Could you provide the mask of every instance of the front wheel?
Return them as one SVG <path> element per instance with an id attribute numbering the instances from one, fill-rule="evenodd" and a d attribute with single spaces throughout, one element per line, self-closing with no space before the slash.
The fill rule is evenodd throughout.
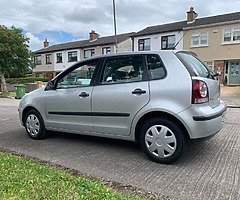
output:
<path id="1" fill-rule="evenodd" d="M 35 110 L 31 110 L 26 114 L 25 118 L 25 122 L 24 125 L 28 135 L 30 138 L 35 139 L 37 140 L 42 139 L 46 136 L 46 131 L 43 120 L 39 112 Z"/>
<path id="2" fill-rule="evenodd" d="M 156 162 L 164 164 L 170 164 L 178 160 L 185 151 L 187 145 L 185 136 L 182 128 L 171 120 L 167 118 L 162 118 L 153 118 L 147 121 L 143 126 L 140 133 L 140 143 L 143 150 L 149 158 Z"/>

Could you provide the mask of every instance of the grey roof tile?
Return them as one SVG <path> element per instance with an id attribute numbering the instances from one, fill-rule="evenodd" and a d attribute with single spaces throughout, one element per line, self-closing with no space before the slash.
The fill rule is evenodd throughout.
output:
<path id="1" fill-rule="evenodd" d="M 151 26 L 148 27 L 136 33 L 131 34 L 131 37 L 148 35 L 160 33 L 176 31 L 183 30 L 184 28 L 201 26 L 202 25 L 209 25 L 224 22 L 228 22 L 240 20 L 240 12 L 234 12 L 236 13 L 232 13 L 214 16 L 207 17 L 196 19 L 195 22 L 191 23 L 187 23 L 187 21 L 182 21 L 171 23 L 161 25 Z"/>
<path id="2" fill-rule="evenodd" d="M 113 35 L 111 36 L 101 37 L 96 40 L 93 41 L 87 40 L 78 41 L 66 43 L 60 44 L 52 45 L 46 48 L 41 49 L 34 52 L 36 54 L 52 52 L 57 51 L 73 49 L 86 48 L 90 48 L 95 46 L 99 46 L 106 45 L 115 44 L 115 36 Z M 134 33 L 135 32 L 130 32 L 132 33 L 126 33 L 117 35 L 117 42 L 120 43 L 128 39 L 129 39 L 130 35 Z"/>

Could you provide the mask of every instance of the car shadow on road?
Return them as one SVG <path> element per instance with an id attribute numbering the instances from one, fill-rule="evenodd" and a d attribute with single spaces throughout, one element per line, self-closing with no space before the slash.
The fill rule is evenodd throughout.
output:
<path id="1" fill-rule="evenodd" d="M 50 131 L 48 134 L 47 139 L 53 139 L 62 140 L 66 141 L 67 140 L 70 142 L 76 142 L 83 143 L 81 142 L 87 143 L 93 145 L 100 146 L 112 146 L 118 148 L 130 149 L 138 151 L 141 150 L 140 145 L 132 141 L 128 141 L 119 139 L 115 139 L 102 137 L 85 135 L 68 133 L 62 132 L 58 132 Z"/>
<path id="2" fill-rule="evenodd" d="M 54 132 L 50 131 L 48 135 L 48 140 L 58 140 L 66 141 L 69 143 L 76 143 L 80 145 L 85 144 L 85 145 L 94 146 L 94 147 L 104 149 L 104 148 L 108 149 L 110 147 L 116 150 L 120 153 L 125 154 L 128 152 L 135 155 L 135 156 L 140 157 L 144 161 L 149 160 L 147 161 L 151 162 L 145 155 L 141 150 L 141 149 L 140 145 L 134 142 L 117 139 L 99 137 L 95 136 L 91 136 L 76 134 L 66 133 Z M 189 144 L 186 152 L 179 161 L 176 162 L 172 164 L 176 166 L 180 165 L 187 165 L 192 164 L 198 162 L 205 162 L 207 156 L 211 157 L 213 156 L 210 151 L 207 150 L 210 148 L 214 148 L 210 146 L 215 144 L 210 141 L 205 141 L 203 142 Z"/>

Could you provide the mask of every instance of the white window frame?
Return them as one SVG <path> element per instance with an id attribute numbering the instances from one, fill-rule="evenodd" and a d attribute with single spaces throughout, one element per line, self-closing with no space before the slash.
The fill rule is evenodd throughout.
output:
<path id="1" fill-rule="evenodd" d="M 191 38 L 191 47 L 195 47 L 208 46 L 208 31 L 203 31 L 205 32 L 196 32 L 192 33 Z M 199 43 L 195 44 L 193 43 L 193 37 L 199 37 L 197 38 L 198 42 Z M 205 37 L 206 36 L 207 43 L 206 41 L 206 43 L 202 43 L 202 37 Z"/>
<path id="2" fill-rule="evenodd" d="M 174 49 L 174 48 L 176 44 L 176 35 L 175 34 L 171 34 L 169 35 L 162 35 L 161 38 L 161 42 L 160 40 L 161 44 L 161 50 L 170 50 Z M 169 43 L 170 45 L 169 40 L 170 37 L 174 37 L 174 42 L 173 47 L 169 47 Z M 163 38 L 168 38 L 165 40 L 166 44 L 166 48 L 163 48 L 163 42 L 164 42 Z"/>
<path id="3" fill-rule="evenodd" d="M 204 61 L 205 65 L 207 66 L 214 71 L 214 62 L 212 61 Z"/>
<path id="4" fill-rule="evenodd" d="M 222 44 L 233 44 L 240 43 L 240 39 L 238 40 L 234 40 L 234 34 L 236 31 L 240 32 L 240 27 L 225 27 L 227 28 L 223 28 L 222 35 Z M 224 38 L 225 34 L 227 30 L 229 31 L 231 39 L 230 37 L 230 41 L 225 41 Z"/>
<path id="5" fill-rule="evenodd" d="M 56 63 L 63 63 L 63 53 L 61 52 L 57 52 L 56 55 Z M 61 58 L 61 61 L 58 61 L 58 54 Z M 60 55 L 61 53 L 61 57 Z"/>
<path id="6" fill-rule="evenodd" d="M 68 51 L 67 55 L 68 57 L 68 62 L 77 62 L 78 60 L 78 58 L 77 51 L 75 50 L 71 51 Z M 75 58 L 77 59 L 72 59 Z"/>
<path id="7" fill-rule="evenodd" d="M 138 39 L 138 51 L 150 51 L 151 49 L 151 38 L 142 38 Z M 146 44 L 148 40 L 149 44 Z"/>
<path id="8" fill-rule="evenodd" d="M 102 47 L 102 55 L 110 54 L 111 52 L 111 48 L 109 47 Z"/>
<path id="9" fill-rule="evenodd" d="M 34 61 L 35 65 L 42 65 L 42 56 L 40 55 L 38 55 L 34 57 Z"/>
<path id="10" fill-rule="evenodd" d="M 85 49 L 84 52 L 84 58 L 90 58 L 95 56 L 95 49 Z M 89 56 L 86 54 L 90 53 Z"/>
<path id="11" fill-rule="evenodd" d="M 46 58 L 45 63 L 46 64 L 52 64 L 51 57 L 52 55 L 48 53 L 45 55 L 45 60 Z"/>

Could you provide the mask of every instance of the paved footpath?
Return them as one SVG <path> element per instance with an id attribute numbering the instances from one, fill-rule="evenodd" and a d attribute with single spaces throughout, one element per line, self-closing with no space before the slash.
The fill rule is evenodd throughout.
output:
<path id="1" fill-rule="evenodd" d="M 0 99 L 0 148 L 9 150 L 30 156 L 69 168 L 77 170 L 81 173 L 94 177 L 121 183 L 125 185 L 130 185 L 161 196 L 183 199 L 199 199 L 203 200 L 224 199 L 230 199 L 235 200 L 240 199 L 240 109 L 236 108 L 228 108 L 227 121 L 223 129 L 213 138 L 205 143 L 192 146 L 184 157 L 179 162 L 168 166 L 155 163 L 150 161 L 144 154 L 134 143 L 116 140 L 67 134 L 52 134 L 49 138 L 39 141 L 35 141 L 28 138 L 23 127 L 19 123 L 17 112 L 17 107 L 18 101 L 13 99 Z"/>

